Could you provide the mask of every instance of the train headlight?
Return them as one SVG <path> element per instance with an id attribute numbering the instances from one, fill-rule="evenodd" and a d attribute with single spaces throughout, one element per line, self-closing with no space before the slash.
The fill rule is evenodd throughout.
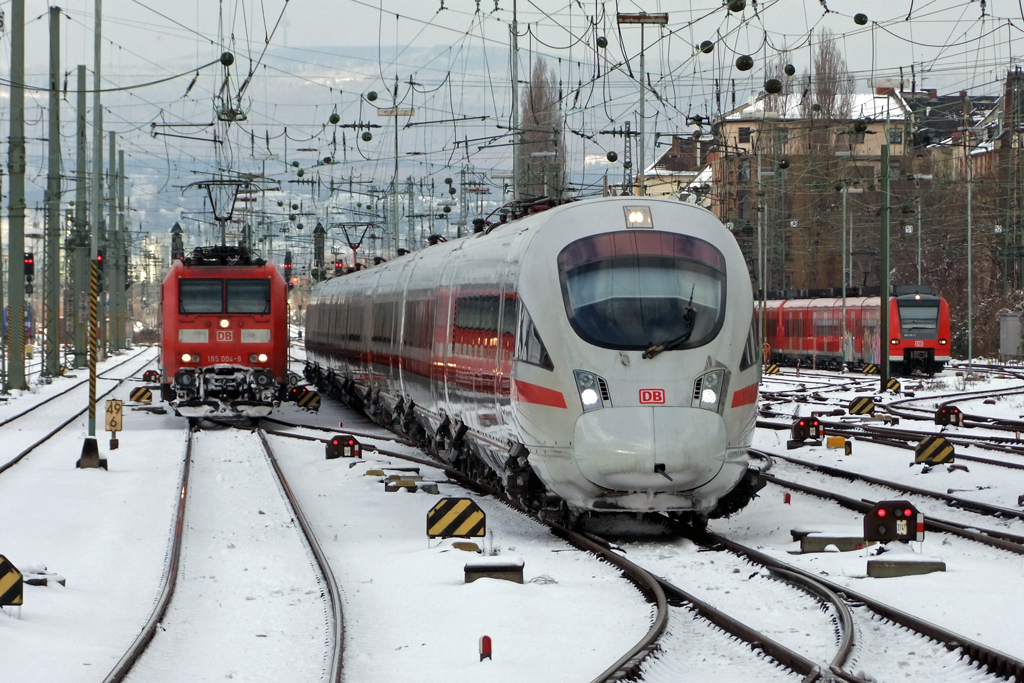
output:
<path id="1" fill-rule="evenodd" d="M 268 358 L 268 354 L 262 353 L 258 355 L 258 361 L 261 362 L 267 362 Z"/>
<path id="2" fill-rule="evenodd" d="M 650 209 L 646 206 L 625 206 L 624 210 L 627 228 L 653 228 L 653 223 Z"/>
<path id="3" fill-rule="evenodd" d="M 890 340 L 891 345 L 898 345 L 901 343 L 899 338 L 894 338 Z"/>
<path id="4" fill-rule="evenodd" d="M 694 401 L 700 408 L 718 412 L 721 404 L 721 399 L 724 392 L 725 370 L 716 370 L 704 374 L 696 380 L 694 389 Z"/>
<path id="5" fill-rule="evenodd" d="M 945 346 L 948 343 L 946 339 L 939 339 L 938 343 L 941 345 Z"/>
<path id="6" fill-rule="evenodd" d="M 584 411 L 596 410 L 604 407 L 605 398 L 602 396 L 606 392 L 604 380 L 592 373 L 580 370 L 575 370 L 574 374 L 582 406 Z"/>
<path id="7" fill-rule="evenodd" d="M 227 319 L 222 319 L 218 322 L 221 328 L 225 328 L 229 327 L 230 323 L 231 322 Z"/>
<path id="8" fill-rule="evenodd" d="M 184 353 L 181 357 L 182 362 L 186 363 L 193 362 L 198 362 L 200 358 L 198 354 L 194 354 Z"/>

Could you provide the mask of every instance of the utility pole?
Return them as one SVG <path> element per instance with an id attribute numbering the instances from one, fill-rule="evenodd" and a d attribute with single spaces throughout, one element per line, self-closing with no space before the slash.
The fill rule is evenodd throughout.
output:
<path id="1" fill-rule="evenodd" d="M 395 124 L 394 143 L 394 151 L 395 155 L 394 166 L 394 173 L 392 185 L 392 223 L 394 246 L 396 255 L 399 247 L 400 221 L 399 178 L 399 125 L 398 100 L 399 78 L 396 73 L 395 80 L 393 104 L 395 109 L 394 124 Z"/>
<path id="2" fill-rule="evenodd" d="M 25 334 L 24 228 L 25 212 L 25 184 L 26 154 L 24 132 L 24 86 L 25 82 L 24 65 L 25 42 L 24 0 L 11 0 L 11 65 L 10 104 L 11 118 L 8 156 L 10 178 L 8 271 L 9 275 L 8 312 L 9 347 L 8 360 L 8 384 L 15 389 L 26 389 L 24 358 Z"/>
<path id="3" fill-rule="evenodd" d="M 93 132 L 93 154 L 91 236 L 90 255 L 91 261 L 89 309 L 89 372 L 88 435 L 83 443 L 82 454 L 76 465 L 81 468 L 106 466 L 106 461 L 100 461 L 96 437 L 96 390 L 99 332 L 99 315 L 98 311 L 100 279 L 98 258 L 100 225 L 102 221 L 102 170 L 103 164 L 102 115 L 100 98 L 101 82 L 101 10 L 102 0 L 95 0 Z"/>
<path id="4" fill-rule="evenodd" d="M 42 375 L 47 378 L 59 375 L 60 359 L 60 331 L 59 322 L 60 300 L 60 237 L 62 230 L 59 212 L 61 191 L 60 162 L 60 61 L 59 52 L 60 34 L 59 29 L 60 7 L 49 7 L 50 49 L 49 125 L 48 136 L 48 168 L 46 200 L 44 299 L 44 321 L 46 329 L 46 342 Z"/>
<path id="5" fill-rule="evenodd" d="M 880 348 L 881 356 L 879 364 L 880 378 L 880 391 L 886 391 L 890 374 L 889 363 L 889 351 L 891 335 L 889 324 L 889 276 L 890 203 L 889 188 L 890 190 L 889 145 L 885 142 L 881 147 L 881 209 L 881 253 L 880 292 Z"/>
<path id="6" fill-rule="evenodd" d="M 847 196 L 848 184 L 844 178 L 842 189 L 842 253 L 842 301 L 841 324 L 841 351 L 843 363 L 845 363 L 849 360 L 847 350 L 847 251 L 846 245 L 847 223 Z"/>
<path id="7" fill-rule="evenodd" d="M 759 340 L 761 349 L 766 342 L 765 300 L 766 296 L 764 280 L 764 266 L 762 260 L 763 226 L 762 185 L 760 147 L 758 144 L 757 159 L 757 193 L 756 200 L 757 222 L 757 284 L 760 291 L 759 302 Z"/>
<path id="8" fill-rule="evenodd" d="M 415 221 L 416 217 L 415 204 L 415 183 L 411 175 L 406 182 L 408 234 L 407 239 L 406 248 L 411 251 L 416 247 L 416 236 Z"/>
<path id="9" fill-rule="evenodd" d="M 460 172 L 459 205 L 460 216 L 459 216 L 457 236 L 461 238 L 464 234 L 464 227 L 468 235 L 470 223 L 469 216 L 469 203 L 467 187 L 467 173 L 472 173 L 472 166 L 469 167 L 463 166 Z"/>
<path id="10" fill-rule="evenodd" d="M 518 34 L 517 11 L 517 0 L 513 0 L 513 17 L 511 27 L 512 55 L 512 119 L 513 187 L 513 200 L 518 203 L 521 197 L 520 187 L 521 183 L 521 162 L 519 158 L 520 148 L 519 114 L 518 83 Z"/>
<path id="11" fill-rule="evenodd" d="M 88 293 L 89 262 L 88 253 L 88 187 L 86 147 L 87 143 L 86 94 L 86 65 L 78 65 L 77 71 L 76 190 L 75 213 L 75 227 L 73 241 L 73 288 L 74 306 L 73 317 L 75 341 L 74 360 L 74 367 L 78 368 L 85 367 L 88 361 L 87 345 L 86 304 Z"/>
<path id="12" fill-rule="evenodd" d="M 668 21 L 668 13 L 650 14 L 643 12 L 635 14 L 617 13 L 617 24 L 641 24 L 640 77 L 639 81 L 640 87 L 639 114 L 640 124 L 638 157 L 639 155 L 639 185 L 638 196 L 644 196 L 646 191 L 644 174 L 645 170 L 645 58 L 644 27 L 648 24 L 666 26 Z"/>
<path id="13" fill-rule="evenodd" d="M 115 318 L 115 329 L 114 340 L 116 349 L 123 350 L 127 348 L 127 293 L 125 285 L 127 281 L 127 251 L 125 247 L 125 217 L 124 213 L 125 201 L 124 193 L 125 173 L 124 150 L 120 149 L 118 153 L 117 188 L 117 216 L 115 237 L 113 241 L 116 257 L 114 273 L 111 279 L 110 291 L 116 293 Z"/>
<path id="14" fill-rule="evenodd" d="M 7 378 L 8 339 L 4 330 L 4 325 L 0 321 L 0 394 L 5 394 L 9 393 L 9 386 Z M 0 320 L 2 320 L 2 316 L 4 296 L 4 273 L 2 256 L 0 259 Z M 0 254 L 2 254 L 2 231 L 0 231 Z M 2 179 L 2 167 L 0 167 L 0 179 Z"/>
<path id="15" fill-rule="evenodd" d="M 968 139 L 967 101 L 965 99 L 965 128 L 964 132 L 967 172 L 967 301 L 968 305 L 967 322 L 968 360 L 968 377 L 971 373 L 973 358 L 973 289 L 972 276 L 973 272 L 972 257 L 972 203 L 973 165 L 971 157 L 971 151 Z"/>

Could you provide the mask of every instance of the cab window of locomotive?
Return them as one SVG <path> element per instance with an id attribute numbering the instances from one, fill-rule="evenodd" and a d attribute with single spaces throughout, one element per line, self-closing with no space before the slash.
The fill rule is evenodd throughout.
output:
<path id="1" fill-rule="evenodd" d="M 246 314 L 266 314 L 270 312 L 270 286 L 269 279 L 241 279 L 237 280 L 227 280 L 227 313 Z"/>
<path id="2" fill-rule="evenodd" d="M 937 335 L 939 311 L 939 301 L 914 300 L 910 302 L 899 302 L 898 308 L 902 335 L 911 338 L 933 337 Z"/>
<path id="3" fill-rule="evenodd" d="M 559 254 L 558 265 L 565 309 L 574 330 L 587 342 L 606 348 L 644 351 L 653 344 L 674 343 L 673 348 L 693 348 L 708 343 L 716 336 L 724 321 L 726 282 L 724 256 L 706 241 L 684 235 L 647 231 L 631 231 L 592 236 L 572 243 Z M 687 308 L 695 312 L 687 316 Z"/>
<path id="4" fill-rule="evenodd" d="M 179 284 L 179 313 L 184 314 L 219 314 L 223 312 L 223 281 L 219 279 L 180 279 Z"/>
<path id="5" fill-rule="evenodd" d="M 542 367 L 548 370 L 553 370 L 553 363 L 527 309 L 521 305 L 520 312 L 518 336 L 516 348 L 515 359 Z"/>

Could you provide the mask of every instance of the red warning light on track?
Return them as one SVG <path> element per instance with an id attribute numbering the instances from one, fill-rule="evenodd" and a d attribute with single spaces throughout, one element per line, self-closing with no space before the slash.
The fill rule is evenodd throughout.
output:
<path id="1" fill-rule="evenodd" d="M 665 392 L 661 389 L 641 389 L 639 392 L 639 403 L 643 405 L 658 404 L 656 405 L 665 404 Z"/>
<path id="2" fill-rule="evenodd" d="M 886 514 L 886 510 L 884 509 L 879 509 L 877 512 L 878 516 L 880 517 L 884 517 Z"/>

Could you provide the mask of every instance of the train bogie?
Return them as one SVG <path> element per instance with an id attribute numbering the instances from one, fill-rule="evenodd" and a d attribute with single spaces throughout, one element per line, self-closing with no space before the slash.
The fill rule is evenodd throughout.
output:
<path id="1" fill-rule="evenodd" d="M 456 241 L 440 244 L 381 266 L 324 282 L 313 292 L 308 309 L 306 339 L 309 376 L 359 402 L 381 422 L 417 435 L 451 461 L 469 468 L 468 455 L 490 477 L 534 507 L 557 505 L 578 512 L 603 510 L 711 513 L 747 474 L 760 368 L 749 312 L 753 303 L 746 267 L 733 237 L 710 213 L 688 204 L 643 198 L 610 198 L 566 205 Z"/>
<path id="2" fill-rule="evenodd" d="M 198 249 L 184 260 L 174 262 L 162 288 L 163 335 L 161 352 L 162 394 L 178 414 L 190 417 L 267 416 L 280 400 L 287 377 L 286 285 L 275 267 L 238 248 Z"/>

